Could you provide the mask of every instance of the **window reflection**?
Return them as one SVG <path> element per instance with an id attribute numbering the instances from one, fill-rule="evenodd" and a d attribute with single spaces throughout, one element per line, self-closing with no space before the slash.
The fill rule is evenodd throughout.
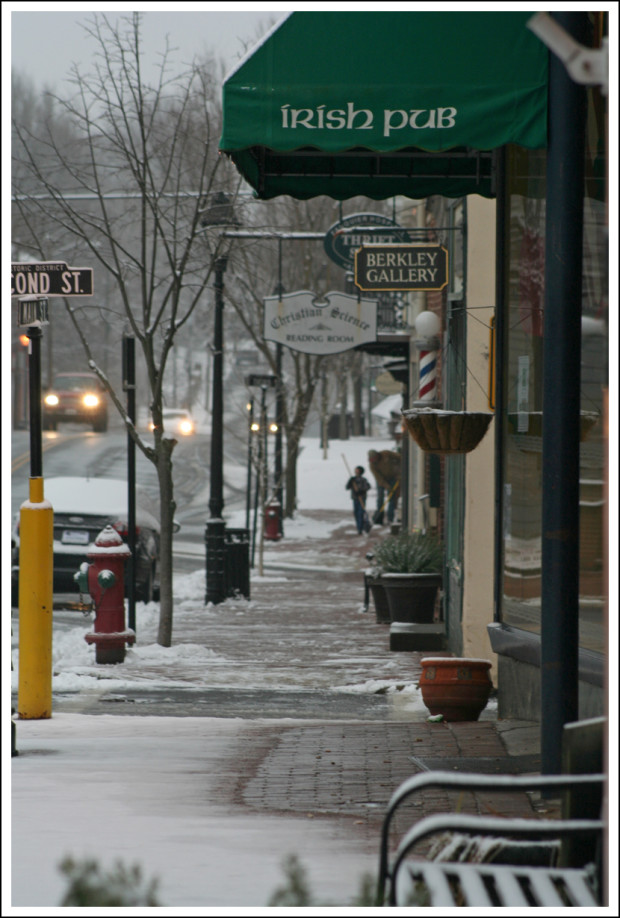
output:
<path id="1" fill-rule="evenodd" d="M 545 234 L 544 153 L 513 148 L 508 154 L 508 269 L 506 353 L 505 358 L 507 414 L 504 427 L 503 537 L 503 588 L 501 618 L 507 625 L 540 633 L 541 603 L 542 424 L 542 367 L 544 322 L 544 252 Z M 604 186 L 595 179 L 601 168 L 601 145 L 596 130 L 602 123 L 591 103 L 589 123 L 584 204 L 584 241 L 581 387 L 580 506 L 580 646 L 603 652 L 604 562 L 604 445 L 602 420 L 603 393 L 607 383 L 607 291 L 608 287 L 606 210 L 604 201 L 598 198 Z"/>

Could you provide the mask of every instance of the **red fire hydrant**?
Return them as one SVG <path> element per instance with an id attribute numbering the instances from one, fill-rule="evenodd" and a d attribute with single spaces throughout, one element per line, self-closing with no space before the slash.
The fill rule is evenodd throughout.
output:
<path id="1" fill-rule="evenodd" d="M 96 663 L 119 663 L 125 660 L 125 645 L 135 643 L 135 632 L 131 629 L 125 629 L 124 586 L 124 565 L 131 552 L 118 533 L 112 526 L 108 525 L 99 534 L 92 549 L 86 553 L 92 564 L 83 563 L 80 570 L 75 576 L 81 590 L 87 590 L 93 600 L 95 612 L 94 632 L 86 633 L 85 638 L 87 643 L 96 645 Z"/>
<path id="2" fill-rule="evenodd" d="M 278 500 L 273 499 L 266 504 L 264 510 L 264 536 L 265 540 L 277 541 L 281 539 L 280 522 L 280 510 L 281 506 Z"/>

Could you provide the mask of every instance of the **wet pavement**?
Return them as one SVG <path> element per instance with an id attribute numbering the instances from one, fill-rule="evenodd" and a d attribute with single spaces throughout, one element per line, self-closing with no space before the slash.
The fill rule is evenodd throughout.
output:
<path id="1" fill-rule="evenodd" d="M 283 815 L 304 814 L 345 824 L 351 832 L 366 839 L 371 849 L 377 844 L 380 823 L 391 793 L 409 776 L 431 769 L 507 774 L 539 771 L 539 724 L 498 722 L 492 700 L 477 722 L 451 723 L 428 722 L 428 713 L 411 689 L 417 684 L 423 653 L 389 651 L 389 625 L 376 620 L 373 604 L 364 612 L 363 570 L 369 565 L 365 554 L 388 530 L 376 530 L 360 538 L 341 512 L 317 511 L 314 516 L 325 523 L 326 537 L 308 541 L 292 539 L 266 545 L 262 578 L 252 580 L 251 601 L 233 600 L 204 610 L 204 617 L 176 621 L 175 639 L 189 645 L 207 644 L 215 662 L 207 670 L 178 654 L 165 671 L 171 685 L 137 685 L 95 693 L 59 694 L 54 698 L 54 711 L 97 714 L 240 718 L 235 751 L 224 771 L 220 792 L 234 807 Z M 541 806 L 539 799 L 523 794 L 456 795 L 437 789 L 412 802 L 405 820 L 457 807 L 462 811 L 525 817 Z"/>

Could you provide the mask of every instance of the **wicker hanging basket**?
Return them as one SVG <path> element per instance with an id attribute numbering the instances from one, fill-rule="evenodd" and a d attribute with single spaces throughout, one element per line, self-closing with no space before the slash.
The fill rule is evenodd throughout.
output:
<path id="1" fill-rule="evenodd" d="M 484 412 L 454 411 L 428 408 L 403 409 L 402 414 L 410 436 L 424 451 L 447 455 L 453 455 L 470 452 L 477 447 L 486 432 L 493 417 L 492 413 Z"/>

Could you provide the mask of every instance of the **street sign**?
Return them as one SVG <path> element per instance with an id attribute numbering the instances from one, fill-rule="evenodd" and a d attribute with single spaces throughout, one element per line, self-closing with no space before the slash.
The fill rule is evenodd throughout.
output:
<path id="1" fill-rule="evenodd" d="M 264 386 L 274 388 L 277 382 L 277 377 L 270 374 L 251 374 L 245 377 L 245 384 L 250 387 L 255 386 Z"/>
<path id="2" fill-rule="evenodd" d="M 23 297 L 18 300 L 18 327 L 38 327 L 49 324 L 48 309 L 48 299 L 44 297 Z"/>
<path id="3" fill-rule="evenodd" d="M 38 295 L 47 297 L 54 296 L 60 297 L 93 296 L 93 272 L 92 268 L 76 267 L 70 267 L 64 262 L 55 262 L 45 263 L 38 262 L 34 263 L 12 263 L 11 297 Z"/>
<path id="4" fill-rule="evenodd" d="M 361 213 L 348 216 L 331 226 L 324 237 L 324 248 L 326 253 L 335 263 L 348 270 L 354 270 L 354 253 L 362 244 L 379 243 L 404 243 L 412 241 L 410 235 L 406 229 L 400 226 L 391 218 L 379 214 L 367 213 Z"/>
<path id="5" fill-rule="evenodd" d="M 362 291 L 439 291 L 448 284 L 448 253 L 446 248 L 437 244 L 425 245 L 416 244 L 394 245 L 364 245 L 355 252 L 355 283 Z"/>

